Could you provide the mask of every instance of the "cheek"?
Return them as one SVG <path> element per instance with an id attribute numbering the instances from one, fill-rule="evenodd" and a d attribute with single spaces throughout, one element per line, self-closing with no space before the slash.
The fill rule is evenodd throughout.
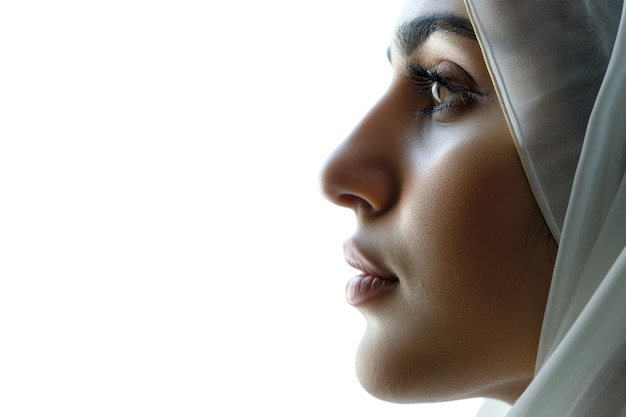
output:
<path id="1" fill-rule="evenodd" d="M 491 314 L 488 308 L 495 308 L 494 300 L 501 300 L 512 291 L 524 269 L 524 241 L 536 206 L 512 139 L 505 128 L 486 131 L 469 127 L 464 132 L 478 132 L 457 142 L 431 159 L 420 157 L 422 166 L 416 166 L 405 189 L 402 220 L 398 228 L 404 239 L 403 244 L 407 249 L 403 257 L 413 300 L 420 299 L 421 306 L 437 316 L 464 322 L 468 320 L 467 307 L 478 313 Z"/>
<path id="2" fill-rule="evenodd" d="M 429 163 L 421 156 L 422 166 L 416 166 L 400 201 L 399 220 L 395 235 L 399 237 L 401 255 L 397 259 L 404 276 L 402 299 L 379 320 L 370 319 L 368 332 L 363 341 L 359 363 L 363 379 L 373 386 L 382 380 L 394 381 L 391 385 L 398 388 L 396 400 L 403 401 L 415 393 L 425 399 L 447 399 L 441 393 L 470 390 L 469 381 L 484 372 L 486 358 L 499 355 L 492 350 L 505 351 L 502 341 L 511 339 L 509 334 L 518 320 L 519 305 L 529 299 L 519 292 L 529 293 L 518 278 L 524 269 L 522 258 L 524 235 L 533 208 L 534 202 L 512 140 L 505 129 L 502 135 L 499 131 L 469 138 L 446 150 Z M 522 301 L 511 301 L 512 295 Z"/>
<path id="3" fill-rule="evenodd" d="M 509 143 L 510 138 L 494 137 L 492 142 L 507 142 L 497 146 L 481 146 L 484 142 L 478 140 L 471 146 L 457 148 L 444 157 L 435 169 L 439 175 L 424 180 L 429 184 L 425 188 L 435 188 L 430 192 L 436 192 L 435 206 L 439 208 L 440 216 L 432 220 L 439 228 L 445 247 L 450 249 L 462 259 L 467 259 L 472 265 L 488 256 L 490 265 L 510 264 L 518 255 L 520 237 L 528 223 L 533 197 L 529 190 L 514 147 Z M 444 182 L 436 180 L 443 177 L 450 178 Z"/>

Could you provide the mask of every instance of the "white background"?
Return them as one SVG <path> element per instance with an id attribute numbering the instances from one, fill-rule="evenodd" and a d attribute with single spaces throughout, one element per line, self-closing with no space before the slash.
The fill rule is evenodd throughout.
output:
<path id="1" fill-rule="evenodd" d="M 353 357 L 365 325 L 360 314 L 344 302 L 344 284 L 354 272 L 343 263 L 341 244 L 354 228 L 353 214 L 322 199 L 317 182 L 322 162 L 384 90 L 391 75 L 385 52 L 401 1 L 172 1 L 3 1 L 0 14 L 0 416 L 228 416 L 259 415 L 302 416 L 339 415 L 364 416 L 472 416 L 481 400 L 435 405 L 391 405 L 365 394 L 354 376 Z"/>

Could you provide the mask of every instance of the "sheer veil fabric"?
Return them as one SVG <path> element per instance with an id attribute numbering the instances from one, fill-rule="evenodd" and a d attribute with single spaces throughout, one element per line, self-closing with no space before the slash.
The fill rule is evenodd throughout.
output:
<path id="1" fill-rule="evenodd" d="M 622 10 L 623 0 L 466 0 L 466 4 L 512 131 L 524 166 L 535 195 L 559 247 L 541 337 L 534 380 L 509 412 L 506 417 L 563 417 L 567 416 L 626 417 L 626 48 L 626 25 Z"/>

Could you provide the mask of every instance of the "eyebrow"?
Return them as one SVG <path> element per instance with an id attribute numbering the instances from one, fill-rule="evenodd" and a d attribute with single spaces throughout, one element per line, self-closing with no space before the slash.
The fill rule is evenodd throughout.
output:
<path id="1" fill-rule="evenodd" d="M 399 26 L 396 32 L 395 41 L 401 52 L 407 57 L 416 49 L 428 39 L 430 35 L 437 31 L 444 31 L 461 35 L 475 41 L 477 40 L 476 35 L 469 20 L 453 15 L 436 15 L 416 18 Z M 390 48 L 387 52 L 390 59 Z"/>

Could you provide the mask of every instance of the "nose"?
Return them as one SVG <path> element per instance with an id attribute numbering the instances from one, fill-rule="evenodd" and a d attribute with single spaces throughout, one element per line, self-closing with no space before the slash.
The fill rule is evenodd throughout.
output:
<path id="1" fill-rule="evenodd" d="M 402 136 L 400 131 L 402 124 L 398 119 L 399 112 L 394 107 L 392 98 L 387 94 L 375 105 L 348 137 L 333 153 L 326 162 L 321 175 L 321 183 L 322 191 L 326 198 L 335 204 L 353 209 L 359 215 L 379 216 L 394 206 L 400 191 L 400 176 L 402 152 L 398 139 Z"/>

